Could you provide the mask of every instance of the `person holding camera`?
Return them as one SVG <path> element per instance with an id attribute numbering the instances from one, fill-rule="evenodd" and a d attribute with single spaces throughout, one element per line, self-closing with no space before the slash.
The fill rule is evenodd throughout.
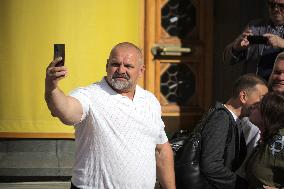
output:
<path id="1" fill-rule="evenodd" d="M 269 19 L 264 19 L 251 21 L 241 35 L 239 36 L 231 43 L 226 47 L 223 53 L 223 60 L 225 64 L 243 63 L 243 73 L 255 73 L 266 80 L 268 80 L 272 70 L 274 61 L 278 53 L 282 52 L 284 48 L 284 0 L 267 0 L 268 9 L 269 15 Z"/>

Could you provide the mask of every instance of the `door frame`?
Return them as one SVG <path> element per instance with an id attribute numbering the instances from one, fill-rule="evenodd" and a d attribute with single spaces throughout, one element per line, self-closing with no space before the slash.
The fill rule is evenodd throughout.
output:
<path id="1" fill-rule="evenodd" d="M 202 80 L 199 82 L 207 85 L 200 88 L 201 100 L 199 103 L 205 112 L 212 104 L 212 100 L 213 70 L 213 42 L 214 30 L 213 25 L 214 19 L 213 10 L 214 0 L 199 0 L 202 7 L 199 12 L 200 16 L 199 15 L 200 20 L 197 21 L 200 32 L 200 41 L 202 41 L 202 50 L 203 54 L 201 54 L 204 64 L 205 65 L 200 65 L 203 74 L 198 78 Z M 145 89 L 150 91 L 157 95 L 159 92 L 155 91 L 157 85 L 159 81 L 155 81 L 155 71 L 156 67 L 154 57 L 151 52 L 152 45 L 156 43 L 159 37 L 159 33 L 157 31 L 161 24 L 160 22 L 161 18 L 159 12 L 161 8 L 161 0 L 143 0 L 144 16 L 143 14 L 144 19 L 143 26 L 144 30 L 143 34 L 144 38 L 143 43 L 144 55 L 145 67 L 146 67 L 144 76 L 143 81 L 143 85 Z"/>

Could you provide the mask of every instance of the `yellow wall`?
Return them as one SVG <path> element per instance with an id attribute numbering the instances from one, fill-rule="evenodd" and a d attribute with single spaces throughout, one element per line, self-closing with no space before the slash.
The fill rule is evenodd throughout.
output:
<path id="1" fill-rule="evenodd" d="M 105 73 L 105 63 L 109 52 L 112 46 L 121 41 L 129 41 L 139 45 L 141 33 L 140 22 L 141 9 L 139 0 L 25 0 L 0 0 L 0 84 L 1 88 L 0 97 L 0 132 L 31 133 L 73 133 L 73 128 L 64 125 L 50 115 L 44 100 L 44 85 L 45 69 L 53 57 L 53 43 L 62 43 L 66 44 L 66 52 L 65 63 L 69 70 L 69 76 L 60 83 L 60 87 L 67 93 L 75 87 L 87 85 L 95 81 L 100 80 Z"/>

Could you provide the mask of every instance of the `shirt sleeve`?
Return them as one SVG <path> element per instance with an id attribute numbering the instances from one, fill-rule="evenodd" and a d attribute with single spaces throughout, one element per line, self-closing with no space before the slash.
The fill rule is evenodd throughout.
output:
<path id="1" fill-rule="evenodd" d="M 169 141 L 168 140 L 165 130 L 165 125 L 161 117 L 162 112 L 161 111 L 161 107 L 160 103 L 155 96 L 151 93 L 150 96 L 149 100 L 151 104 L 151 106 L 155 111 L 154 113 L 156 117 L 155 119 L 158 121 L 156 121 L 158 128 L 159 126 L 159 132 L 158 137 L 156 143 L 159 144 L 163 144 Z"/>
<path id="2" fill-rule="evenodd" d="M 233 48 L 233 43 L 230 44 L 224 49 L 223 54 L 223 60 L 224 64 L 228 65 L 232 65 L 240 62 L 244 60 L 245 60 L 247 52 L 247 50 L 243 50 L 239 52 L 234 51 Z"/>
<path id="3" fill-rule="evenodd" d="M 76 125 L 83 121 L 86 117 L 87 113 L 88 114 L 90 107 L 90 99 L 88 95 L 88 90 L 85 88 L 79 88 L 74 90 L 69 93 L 69 96 L 76 98 L 80 103 L 81 104 L 83 109 L 83 113 L 81 117 L 80 122 L 75 124 Z"/>
<path id="4" fill-rule="evenodd" d="M 168 140 L 165 130 L 165 125 L 161 117 L 161 106 L 159 102 L 158 101 L 157 99 L 158 105 L 158 110 L 159 116 L 158 114 L 159 118 L 158 116 L 159 122 L 159 126 L 160 130 L 158 139 L 157 144 L 163 144 L 167 142 L 168 142 Z"/>
<path id="5" fill-rule="evenodd" d="M 166 133 L 164 128 L 165 128 L 164 122 L 163 122 L 161 118 L 160 125 L 160 130 L 158 139 L 157 144 L 163 144 L 167 142 L 168 140 Z"/>

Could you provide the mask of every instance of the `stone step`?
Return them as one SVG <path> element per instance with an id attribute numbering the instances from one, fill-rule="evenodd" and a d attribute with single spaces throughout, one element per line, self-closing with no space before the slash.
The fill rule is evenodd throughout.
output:
<path id="1" fill-rule="evenodd" d="M 70 182 L 17 182 L 15 183 L 0 183 L 0 189 L 70 189 Z"/>
<path id="2" fill-rule="evenodd" d="M 72 172 L 72 168 L 74 159 L 74 145 L 75 145 L 73 140 L 42 140 L 22 139 L 16 140 L 0 140 L 0 177 L 7 176 L 15 177 L 26 176 L 71 176 Z"/>

